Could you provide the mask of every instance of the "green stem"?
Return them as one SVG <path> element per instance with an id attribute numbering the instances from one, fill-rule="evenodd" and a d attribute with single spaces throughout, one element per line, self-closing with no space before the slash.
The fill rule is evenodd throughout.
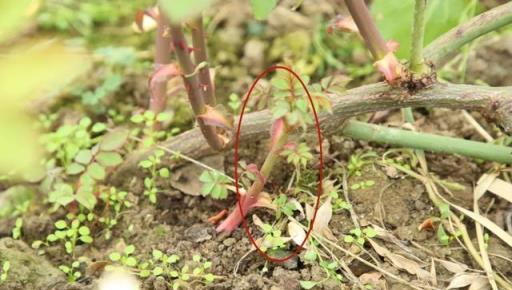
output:
<path id="1" fill-rule="evenodd" d="M 425 72 L 425 66 L 423 58 L 423 50 L 424 38 L 425 26 L 426 20 L 425 15 L 427 0 L 416 0 L 414 12 L 413 28 L 411 41 L 410 64 L 410 70 L 415 73 L 420 74 Z"/>
<path id="2" fill-rule="evenodd" d="M 422 150 L 462 155 L 484 160 L 512 164 L 512 148 L 498 145 L 436 135 L 391 128 L 355 121 L 349 121 L 343 130 L 343 135 L 356 139 L 380 143 L 384 143 L 396 146 L 405 147 Z"/>
<path id="3" fill-rule="evenodd" d="M 512 23 L 512 2 L 509 2 L 483 13 L 460 25 L 452 29 L 437 39 L 425 48 L 424 57 L 433 63 L 436 67 L 440 67 L 448 61 L 451 54 L 459 49 L 466 44 L 483 35 L 498 29 L 508 24 Z"/>
<path id="4" fill-rule="evenodd" d="M 388 49 L 385 41 L 378 30 L 372 17 L 364 1 L 365 0 L 345 0 L 346 5 L 352 17 L 358 28 L 361 35 L 364 39 L 375 60 L 381 59 L 388 53 Z"/>

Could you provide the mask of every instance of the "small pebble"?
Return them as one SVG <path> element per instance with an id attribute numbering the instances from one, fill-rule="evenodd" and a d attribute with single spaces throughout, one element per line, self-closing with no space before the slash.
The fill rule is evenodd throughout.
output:
<path id="1" fill-rule="evenodd" d="M 235 244 L 236 242 L 237 241 L 233 238 L 228 238 L 224 240 L 223 243 L 225 246 L 229 247 Z"/>

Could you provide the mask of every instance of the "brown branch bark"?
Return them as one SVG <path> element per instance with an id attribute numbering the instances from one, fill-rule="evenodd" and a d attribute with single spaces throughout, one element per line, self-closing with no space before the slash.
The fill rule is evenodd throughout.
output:
<path id="1" fill-rule="evenodd" d="M 512 87 L 488 87 L 469 85 L 445 84 L 438 83 L 429 88 L 417 92 L 411 95 L 405 89 L 393 88 L 383 83 L 368 85 L 330 96 L 333 107 L 333 114 L 320 114 L 319 118 L 323 136 L 328 135 L 334 132 L 340 132 L 340 128 L 346 119 L 360 114 L 378 111 L 408 107 L 440 107 L 457 109 L 478 110 L 486 117 L 493 120 L 508 132 L 512 132 Z M 194 158 L 199 158 L 215 152 L 204 142 L 200 130 L 195 128 L 178 135 L 160 145 Z M 246 114 L 243 121 L 240 138 L 241 142 L 254 142 L 268 137 L 271 124 L 271 115 L 268 109 Z M 137 163 L 147 157 L 153 150 L 145 150 L 132 153 L 119 168 L 113 178 L 115 182 L 120 181 L 123 176 L 136 174 Z"/>

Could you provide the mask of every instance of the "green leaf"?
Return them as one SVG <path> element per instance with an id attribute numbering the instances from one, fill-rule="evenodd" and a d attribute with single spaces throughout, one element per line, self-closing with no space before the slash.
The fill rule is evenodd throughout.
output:
<path id="1" fill-rule="evenodd" d="M 56 203 L 61 205 L 64 206 L 68 204 L 74 200 L 75 198 L 73 194 L 73 189 L 70 185 L 62 183 L 56 185 L 54 191 L 50 192 L 49 197 L 49 201 L 52 203 Z"/>
<path id="2" fill-rule="evenodd" d="M 90 210 L 94 209 L 94 205 L 95 206 L 97 201 L 96 197 L 93 193 L 93 188 L 89 186 L 85 185 L 79 188 L 76 194 L 76 200 L 83 206 Z"/>
<path id="3" fill-rule="evenodd" d="M 103 136 L 103 137 L 99 145 L 100 146 L 100 150 L 105 151 L 113 151 L 119 149 L 124 145 L 128 138 L 129 134 L 129 130 L 125 129 L 117 129 L 117 130 L 110 132 Z"/>
<path id="4" fill-rule="evenodd" d="M 67 228 L 67 224 L 66 221 L 62 220 L 57 220 L 59 221 L 55 222 L 55 227 L 60 230 L 62 230 L 66 228 Z"/>
<path id="5" fill-rule="evenodd" d="M 159 173 L 160 177 L 164 178 L 168 178 L 170 175 L 169 169 L 167 168 L 161 168 L 159 171 Z"/>
<path id="6" fill-rule="evenodd" d="M 100 152 L 96 157 L 96 161 L 102 165 L 106 167 L 111 167 L 116 166 L 122 163 L 123 160 L 120 154 L 116 152 Z"/>
<path id="7" fill-rule="evenodd" d="M 93 242 L 93 238 L 90 236 L 82 236 L 81 235 L 80 240 L 83 242 L 87 244 L 89 244 Z"/>
<path id="8" fill-rule="evenodd" d="M 71 163 L 66 169 L 66 174 L 71 175 L 75 175 L 80 173 L 84 171 L 85 169 L 86 168 L 82 165 L 77 163 Z"/>
<path id="9" fill-rule="evenodd" d="M 354 241 L 354 237 L 350 235 L 345 235 L 344 238 L 344 242 L 349 243 L 355 242 Z"/>
<path id="10" fill-rule="evenodd" d="M 132 257 L 128 257 L 127 259 L 126 257 L 125 265 L 131 267 L 135 267 L 137 265 L 137 261 L 136 258 Z"/>
<path id="11" fill-rule="evenodd" d="M 408 58 L 410 52 L 411 30 L 414 11 L 414 1 L 392 0 L 375 0 L 370 8 L 374 16 L 377 26 L 386 40 L 394 39 L 400 43 L 400 47 L 396 55 L 401 58 Z M 427 6 L 425 32 L 425 46 L 434 40 L 434 39 L 458 24 L 461 18 L 461 13 L 453 13 L 453 11 L 464 11 L 471 1 L 463 0 L 429 0 Z M 400 17 L 397 17 L 397 11 L 400 11 Z"/>
<path id="12" fill-rule="evenodd" d="M 172 116 L 172 114 L 168 112 L 158 113 L 156 120 L 157 118 L 157 121 L 162 122 L 171 120 Z"/>
<path id="13" fill-rule="evenodd" d="M 154 276 L 158 276 L 162 275 L 164 271 L 162 267 L 155 267 L 153 270 L 153 274 Z"/>
<path id="14" fill-rule="evenodd" d="M 299 280 L 300 286 L 304 289 L 311 289 L 317 285 L 317 282 L 311 281 L 307 281 L 301 280 L 300 282 Z"/>
<path id="15" fill-rule="evenodd" d="M 106 173 L 104 167 L 95 162 L 88 166 L 87 173 L 89 176 L 96 180 L 102 181 L 106 176 Z"/>
<path id="16" fill-rule="evenodd" d="M 114 262 L 116 262 L 120 260 L 121 258 L 121 254 L 117 252 L 112 252 L 109 256 L 110 260 Z"/>
<path id="17" fill-rule="evenodd" d="M 92 159 L 92 154 L 91 150 L 80 150 L 75 157 L 75 161 L 82 164 L 89 164 L 89 163 Z"/>
<path id="18" fill-rule="evenodd" d="M 253 12 L 254 15 L 257 20 L 264 20 L 276 5 L 277 4 L 277 0 L 251 0 L 251 4 Z"/>
<path id="19" fill-rule="evenodd" d="M 99 123 L 94 124 L 91 130 L 92 132 L 96 133 L 100 133 L 106 130 L 107 128 L 106 124 L 104 123 L 99 122 Z"/>
<path id="20" fill-rule="evenodd" d="M 181 0 L 159 0 L 163 8 L 165 13 L 168 15 L 172 22 L 177 23 L 184 22 L 192 17 L 201 13 L 201 11 L 208 7 L 211 1 L 212 0 L 189 0 L 185 1 Z"/>
<path id="21" fill-rule="evenodd" d="M 141 167 L 146 169 L 151 167 L 154 164 L 149 160 L 144 160 L 140 162 L 139 165 Z"/>
<path id="22" fill-rule="evenodd" d="M 126 255 L 129 255 L 134 253 L 135 251 L 135 246 L 133 245 L 130 245 L 126 246 L 126 247 L 124 251 Z"/>
<path id="23" fill-rule="evenodd" d="M 133 123 L 138 124 L 142 123 L 144 121 L 144 117 L 142 115 L 138 114 L 134 115 L 130 118 L 130 119 Z"/>
<path id="24" fill-rule="evenodd" d="M 90 229 L 86 226 L 81 226 L 78 231 L 80 235 L 85 236 L 91 235 L 90 234 Z"/>
<path id="25" fill-rule="evenodd" d="M 163 254 L 160 250 L 155 249 L 152 251 L 152 255 L 154 259 L 158 260 L 162 258 Z"/>

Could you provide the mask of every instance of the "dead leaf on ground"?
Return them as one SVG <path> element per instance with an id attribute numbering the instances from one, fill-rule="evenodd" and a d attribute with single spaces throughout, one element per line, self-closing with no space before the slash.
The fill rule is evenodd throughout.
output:
<path id="1" fill-rule="evenodd" d="M 336 240 L 336 237 L 332 233 L 328 226 L 329 223 L 332 217 L 332 212 L 331 197 L 328 197 L 322 205 L 318 209 L 315 220 L 313 226 L 313 231 L 320 234 L 326 238 L 332 240 Z M 312 221 L 314 214 L 314 208 L 306 203 L 306 216 L 308 221 Z"/>
<path id="2" fill-rule="evenodd" d="M 393 253 L 386 248 L 380 245 L 376 242 L 371 239 L 368 240 L 374 249 L 380 256 L 385 257 L 390 260 L 393 265 L 398 268 L 406 271 L 411 274 L 415 275 L 421 280 L 428 281 L 432 281 L 429 271 L 424 270 L 420 264 L 401 255 Z"/>
<path id="3" fill-rule="evenodd" d="M 199 178 L 199 177 L 205 169 L 194 164 L 188 164 L 174 170 L 172 175 L 171 173 L 171 178 L 170 182 L 172 187 L 188 195 L 197 196 L 201 195 L 201 190 L 203 185 Z M 201 159 L 201 162 L 219 171 L 224 172 L 224 155 L 213 155 Z"/>
<path id="4" fill-rule="evenodd" d="M 488 278 L 476 273 L 461 273 L 456 275 L 451 279 L 449 286 L 448 285 L 447 289 L 456 289 L 469 286 L 470 285 L 472 285 L 475 280 L 480 278 L 482 277 L 486 279 Z"/>
<path id="5" fill-rule="evenodd" d="M 439 260 L 439 263 L 447 270 L 455 274 L 463 273 L 467 271 L 468 270 L 468 266 L 464 264 L 460 263 L 453 262 L 445 260 Z"/>
<path id="6" fill-rule="evenodd" d="M 289 222 L 287 227 L 288 229 L 288 233 L 295 244 L 300 245 L 303 243 L 306 237 L 306 233 L 302 227 L 292 220 L 291 222 Z M 307 248 L 307 241 L 306 241 L 302 247 Z"/>
<path id="7" fill-rule="evenodd" d="M 375 289 L 386 290 L 388 289 L 386 281 L 382 276 L 382 273 L 378 272 L 370 272 L 368 273 L 362 274 L 359 278 L 360 282 L 364 285 L 371 285 L 374 287 L 370 289 Z"/>

